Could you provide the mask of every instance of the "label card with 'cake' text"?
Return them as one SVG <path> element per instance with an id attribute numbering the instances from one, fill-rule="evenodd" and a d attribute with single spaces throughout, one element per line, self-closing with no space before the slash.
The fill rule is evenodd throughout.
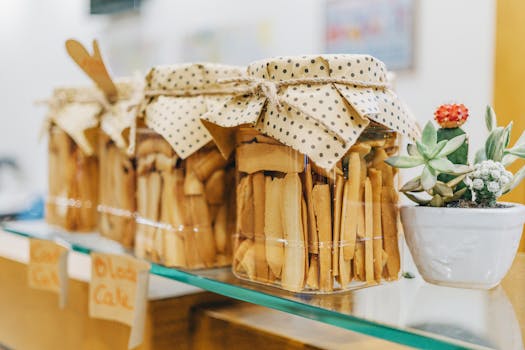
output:
<path id="1" fill-rule="evenodd" d="M 37 239 L 30 239 L 30 257 L 28 267 L 28 283 L 31 288 L 55 292 L 59 295 L 59 304 L 60 308 L 64 308 L 67 300 L 67 287 L 68 283 L 67 268 L 67 263 L 68 249 L 54 242 Z"/>
<path id="2" fill-rule="evenodd" d="M 131 349 L 141 344 L 143 339 L 147 302 L 149 271 L 150 265 L 143 261 L 128 256 L 99 253 L 91 253 L 92 263 L 89 296 L 89 313 L 90 317 L 116 321 L 131 326 L 131 331 L 128 346 Z"/>

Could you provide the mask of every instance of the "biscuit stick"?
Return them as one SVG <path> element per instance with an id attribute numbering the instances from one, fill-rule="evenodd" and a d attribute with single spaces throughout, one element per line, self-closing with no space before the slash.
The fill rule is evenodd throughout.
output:
<path id="1" fill-rule="evenodd" d="M 364 195 L 365 211 L 365 279 L 367 283 L 372 283 L 374 280 L 373 249 L 373 226 L 374 222 L 373 217 L 373 195 L 371 182 L 368 176 L 365 181 Z"/>
<path id="2" fill-rule="evenodd" d="M 282 287 L 287 290 L 294 291 L 299 291 L 303 289 L 305 278 L 305 255 L 302 220 L 301 200 L 302 196 L 301 181 L 297 173 L 290 173 L 285 176 L 283 184 L 283 199 L 281 203 L 284 237 L 289 244 L 285 246 L 284 263 L 282 273 Z"/>
<path id="3" fill-rule="evenodd" d="M 268 265 L 266 261 L 265 245 L 266 243 L 264 231 L 265 220 L 264 222 L 265 214 L 265 175 L 261 172 L 253 174 L 253 204 L 254 222 L 255 262 L 255 270 L 256 278 L 261 281 L 268 281 Z"/>
<path id="4" fill-rule="evenodd" d="M 326 292 L 333 290 L 332 261 L 332 257 L 331 253 L 332 249 L 331 202 L 330 189 L 328 184 L 316 184 L 313 189 L 312 194 L 316 223 L 316 225 L 318 232 L 320 247 L 319 248 L 319 286 L 321 291 Z"/>
<path id="5" fill-rule="evenodd" d="M 266 259 L 271 270 L 275 277 L 280 278 L 284 259 L 283 231 L 281 215 L 279 203 L 281 203 L 282 197 L 282 188 L 283 180 L 279 178 L 272 178 L 268 175 L 265 179 L 265 197 L 266 195 L 264 218 L 264 232 L 266 239 Z"/>
<path id="6" fill-rule="evenodd" d="M 371 168 L 368 171 L 372 188 L 373 214 L 373 245 L 374 267 L 374 277 L 377 282 L 381 281 L 381 276 L 383 267 L 382 256 L 382 248 L 383 244 L 381 218 L 381 203 L 382 181 L 382 175 L 381 171 Z"/>
<path id="7" fill-rule="evenodd" d="M 355 152 L 351 152 L 349 158 L 348 183 L 348 195 L 344 196 L 343 203 L 343 212 L 341 228 L 341 239 L 344 243 L 342 248 L 345 260 L 350 260 L 354 257 L 357 228 L 359 216 L 359 207 L 361 204 L 361 200 L 359 199 L 360 185 L 361 163 L 359 153 Z"/>

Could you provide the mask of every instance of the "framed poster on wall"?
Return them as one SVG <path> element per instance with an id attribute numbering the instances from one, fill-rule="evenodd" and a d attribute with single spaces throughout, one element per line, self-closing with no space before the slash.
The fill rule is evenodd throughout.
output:
<path id="1" fill-rule="evenodd" d="M 370 54 L 382 60 L 390 70 L 406 70 L 414 67 L 414 34 L 415 0 L 328 0 L 326 4 L 326 52 L 331 53 L 365 53 Z"/>

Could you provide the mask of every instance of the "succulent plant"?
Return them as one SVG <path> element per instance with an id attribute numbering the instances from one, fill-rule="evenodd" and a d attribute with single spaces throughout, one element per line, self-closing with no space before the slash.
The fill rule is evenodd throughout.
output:
<path id="1" fill-rule="evenodd" d="M 495 162 L 501 162 L 504 167 L 507 167 L 518 159 L 525 159 L 525 132 L 523 132 L 513 147 L 507 148 L 510 143 L 510 136 L 512 129 L 512 122 L 505 127 L 497 126 L 497 118 L 492 106 L 487 106 L 486 110 L 485 119 L 486 126 L 489 134 L 483 148 L 478 151 L 475 156 L 475 165 L 487 160 L 491 160 Z M 525 165 L 517 171 L 508 184 L 506 184 L 502 190 L 502 194 L 509 192 L 517 186 L 525 177 Z"/>
<path id="2" fill-rule="evenodd" d="M 471 168 L 463 164 L 454 164 L 446 157 L 463 145 L 466 139 L 466 135 L 460 135 L 448 140 L 442 140 L 438 142 L 436 129 L 432 122 L 428 122 L 423 130 L 421 140 L 407 146 L 408 156 L 396 156 L 388 158 L 386 162 L 390 165 L 397 168 L 411 168 L 424 165 L 419 181 L 423 190 L 428 191 L 432 190 L 438 182 L 437 176 L 440 174 L 461 175 L 470 172 Z"/>
<path id="3" fill-rule="evenodd" d="M 459 127 L 468 119 L 468 111 L 464 105 L 442 105 L 435 113 L 435 119 L 443 128 L 436 130 L 431 122 L 427 123 L 423 131 L 421 140 L 407 146 L 408 156 L 396 156 L 388 158 L 385 162 L 396 168 L 408 168 L 423 166 L 421 175 L 407 182 L 400 190 L 411 200 L 421 205 L 438 207 L 445 206 L 449 203 L 460 200 L 473 200 L 478 207 L 495 206 L 499 197 L 515 188 L 525 177 L 525 165 L 514 176 L 504 168 L 520 158 L 525 159 L 525 131 L 513 147 L 508 148 L 510 141 L 511 123 L 505 127 L 498 127 L 495 113 L 491 106 L 487 107 L 485 120 L 489 134 L 483 148 L 476 153 L 474 169 L 468 166 L 468 147 L 466 134 Z M 420 198 L 417 193 L 426 192 L 426 198 Z"/>
<path id="4" fill-rule="evenodd" d="M 400 190 L 401 192 L 411 200 L 423 206 L 443 207 L 448 203 L 461 199 L 467 190 L 467 187 L 457 188 L 467 176 L 465 174 L 454 177 L 451 181 L 445 183 L 438 180 L 432 188 L 425 190 L 421 183 L 421 177 L 419 176 L 406 183 Z M 430 195 L 430 199 L 418 197 L 415 193 L 419 192 L 425 192 Z"/>
<path id="5" fill-rule="evenodd" d="M 470 188 L 473 194 L 473 200 L 480 204 L 491 207 L 495 207 L 498 196 L 499 198 L 507 188 L 513 177 L 512 173 L 506 170 L 502 163 L 490 160 L 486 160 L 479 163 L 474 166 L 474 171 L 468 174 L 465 182 Z"/>
<path id="6" fill-rule="evenodd" d="M 461 127 L 466 121 L 469 115 L 468 109 L 462 104 L 446 104 L 440 106 L 435 112 L 434 114 L 436 122 L 442 127 L 437 130 L 437 138 L 438 142 L 444 140 L 450 140 L 460 135 L 467 135 Z M 458 149 L 447 156 L 450 161 L 455 164 L 468 164 L 468 153 L 469 149 L 468 142 L 468 138 L 466 138 L 463 144 Z M 454 177 L 453 175 L 445 174 L 440 174 L 437 179 L 444 182 L 451 181 Z M 459 186 L 463 187 L 465 186 L 462 182 Z"/>

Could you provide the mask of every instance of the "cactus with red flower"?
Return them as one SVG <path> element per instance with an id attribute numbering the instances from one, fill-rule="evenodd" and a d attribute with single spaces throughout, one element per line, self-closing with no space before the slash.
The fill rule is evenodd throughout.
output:
<path id="1" fill-rule="evenodd" d="M 434 114 L 436 122 L 441 126 L 437 131 L 438 142 L 444 140 L 450 140 L 460 135 L 466 134 L 464 130 L 460 128 L 466 121 L 469 115 L 468 109 L 462 104 L 444 104 L 437 109 Z M 455 151 L 446 157 L 454 164 L 468 164 L 468 138 L 465 138 L 464 143 Z M 451 181 L 454 177 L 448 174 L 440 174 L 439 180 L 445 182 Z M 460 184 L 460 188 L 465 185 Z"/>

